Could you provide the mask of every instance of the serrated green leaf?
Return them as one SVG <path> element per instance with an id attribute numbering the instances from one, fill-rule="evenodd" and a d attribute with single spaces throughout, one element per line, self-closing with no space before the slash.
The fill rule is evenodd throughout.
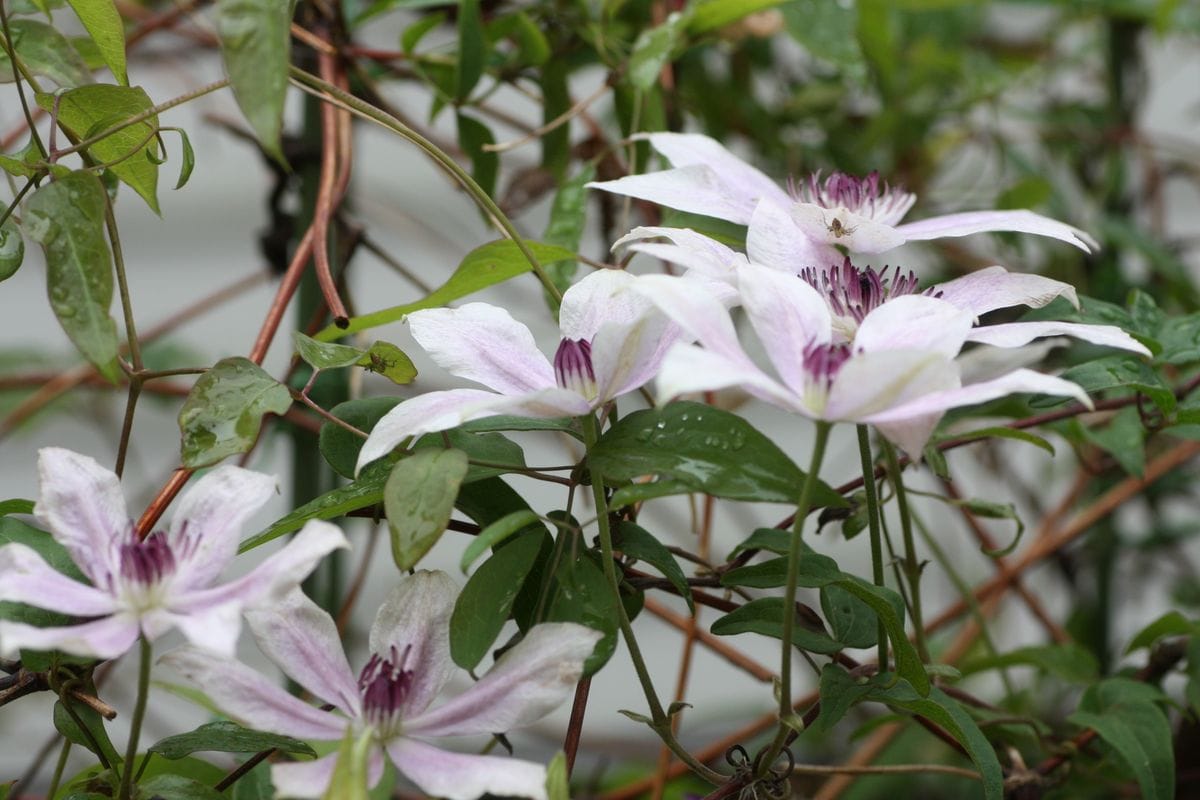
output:
<path id="1" fill-rule="evenodd" d="M 37 20 L 25 19 L 12 19 L 9 23 L 12 47 L 25 67 L 36 76 L 48 78 L 61 88 L 71 88 L 90 83 L 92 79 L 87 65 L 63 35 L 51 25 Z M 0 83 L 12 83 L 13 72 L 6 48 L 0 47 Z"/>
<path id="2" fill-rule="evenodd" d="M 427 449 L 418 451 L 396 463 L 384 487 L 384 505 L 391 534 L 392 554 L 397 567 L 403 571 L 411 570 L 436 542 L 447 526 L 462 482 L 468 470 L 468 454 L 456 449 L 442 450 Z"/>
<path id="3" fill-rule="evenodd" d="M 511 613 L 514 602 L 542 547 L 544 532 L 522 534 L 510 540 L 478 568 L 465 585 L 456 602 L 450 623 L 450 648 L 453 661 L 464 669 L 472 669 L 479 664 Z"/>
<path id="4" fill-rule="evenodd" d="M 20 232 L 14 220 L 10 217 L 0 227 L 0 282 L 14 275 L 23 262 L 24 250 L 24 243 Z"/>
<path id="5" fill-rule="evenodd" d="M 690 610 L 694 611 L 694 603 L 686 576 L 673 555 L 663 544 L 648 531 L 632 522 L 622 521 L 616 529 L 615 547 L 627 556 L 651 565 L 666 577 L 687 603 Z"/>
<path id="6" fill-rule="evenodd" d="M 273 749 L 289 753 L 298 753 L 315 756 L 315 751 L 306 743 L 286 736 L 251 730 L 229 721 L 217 721 L 202 725 L 194 730 L 163 738 L 146 749 L 170 760 L 176 760 L 197 752 L 217 752 L 250 753 Z"/>
<path id="7" fill-rule="evenodd" d="M 329 342 L 322 342 L 311 338 L 299 331 L 292 331 L 292 337 L 296 351 L 304 361 L 316 370 L 340 368 L 357 364 L 366 356 L 367 351 L 355 347 Z"/>
<path id="8" fill-rule="evenodd" d="M 329 341 L 363 330 L 398 321 L 413 311 L 444 306 L 453 301 L 531 270 L 531 265 L 514 241 L 503 239 L 480 246 L 467 255 L 447 282 L 422 300 L 351 318 L 346 329 L 331 325 L 317 334 L 315 338 L 320 341 Z M 525 244 L 543 265 L 566 259 L 574 260 L 576 255 L 573 251 L 526 239 Z"/>
<path id="9" fill-rule="evenodd" d="M 472 563 L 488 549 L 493 547 L 532 524 L 538 522 L 539 516 L 531 510 L 521 509 L 504 516 L 481 530 L 478 536 L 473 539 L 465 550 L 460 560 L 460 568 L 465 575 Z"/>
<path id="10" fill-rule="evenodd" d="M 290 25 L 295 3 L 276 0 L 217 0 L 217 33 L 220 40 L 222 55 L 236 101 L 266 152 L 282 164 L 284 159 L 281 147 L 282 114 L 287 91 L 290 54 Z"/>
<path id="11" fill-rule="evenodd" d="M 182 462 L 188 469 L 211 465 L 230 455 L 248 452 L 258 438 L 263 416 L 268 413 L 283 415 L 293 402 L 287 387 L 277 381 L 255 363 L 243 357 L 230 357 L 218 362 L 197 380 L 179 412 Z"/>
<path id="12" fill-rule="evenodd" d="M 376 341 L 368 349 L 363 357 L 356 364 L 368 370 L 381 375 L 393 383 L 399 385 L 409 384 L 417 375 L 417 369 L 406 353 L 396 346 L 384 341 Z"/>
<path id="13" fill-rule="evenodd" d="M 94 84 L 69 90 L 57 95 L 39 93 L 36 98 L 39 106 L 50 112 L 57 110 L 57 121 L 80 140 L 113 127 L 113 123 L 140 115 L 155 106 L 142 87 L 117 86 L 106 84 Z M 157 198 L 158 166 L 148 157 L 156 145 L 154 135 L 158 128 L 158 115 L 151 116 L 119 130 L 91 144 L 86 150 L 96 162 L 103 165 L 140 195 L 155 213 L 160 213 Z"/>
<path id="14" fill-rule="evenodd" d="M 25 205 L 24 230 L 42 246 L 47 264 L 47 282 L 51 306 L 64 330 L 81 354 L 110 381 L 117 382 L 120 376 L 116 325 L 109 313 L 113 292 L 113 276 L 111 259 L 104 230 L 107 197 L 99 180 L 89 172 L 81 171 L 71 173 L 38 189 Z"/>

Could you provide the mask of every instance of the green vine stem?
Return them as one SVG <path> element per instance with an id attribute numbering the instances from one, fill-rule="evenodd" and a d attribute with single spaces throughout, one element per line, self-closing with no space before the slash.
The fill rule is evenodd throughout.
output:
<path id="1" fill-rule="evenodd" d="M 864 425 L 856 425 L 863 479 L 863 485 L 867 508 L 873 581 L 876 586 L 881 587 L 885 585 L 878 496 L 874 473 L 874 462 L 871 451 L 869 428 Z M 886 629 L 880 621 L 877 629 L 878 645 L 878 668 L 881 673 L 888 670 L 888 642 Z"/>
<path id="2" fill-rule="evenodd" d="M 883 448 L 888 467 L 888 476 L 895 491 L 904 545 L 904 556 L 903 567 L 908 582 L 916 647 L 921 660 L 926 663 L 930 661 L 924 628 L 920 588 L 921 565 L 917 558 L 913 530 L 912 520 L 898 457 L 892 444 L 884 439 Z"/>
<path id="3" fill-rule="evenodd" d="M 122 775 L 121 787 L 119 796 L 120 800 L 132 800 L 133 764 L 136 758 L 139 738 L 147 703 L 151 669 L 152 647 L 146 636 L 140 636 L 139 641 L 139 667 L 137 693 Z"/>
<path id="4" fill-rule="evenodd" d="M 592 471 L 591 476 L 593 496 L 596 507 L 602 566 L 616 605 L 619 626 L 640 683 L 643 689 L 651 715 L 651 726 L 670 750 L 697 775 L 715 785 L 724 784 L 726 777 L 702 764 L 683 748 L 672 732 L 670 718 L 664 709 L 656 691 L 620 596 L 620 586 L 615 566 L 613 542 L 604 484 L 599 473 Z M 586 447 L 590 451 L 599 437 L 598 422 L 592 414 L 581 417 Z"/>

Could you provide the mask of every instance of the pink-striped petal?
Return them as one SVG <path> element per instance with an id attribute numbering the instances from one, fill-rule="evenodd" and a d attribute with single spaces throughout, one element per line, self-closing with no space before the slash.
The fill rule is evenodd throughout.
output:
<path id="1" fill-rule="evenodd" d="M 235 556 L 243 524 L 276 492 L 277 483 L 274 477 L 227 464 L 208 472 L 181 498 L 167 536 L 176 559 L 176 581 L 185 588 L 203 588 L 211 585 Z"/>
<path id="2" fill-rule="evenodd" d="M 630 251 L 642 252 L 697 272 L 715 280 L 731 281 L 735 279 L 737 269 L 748 262 L 746 256 L 711 238 L 687 228 L 651 227 L 636 227 L 613 245 L 613 251 L 628 243 Z M 652 238 L 667 238 L 671 244 L 644 241 Z"/>
<path id="3" fill-rule="evenodd" d="M 117 570 L 119 545 L 128 539 L 132 526 L 117 476 L 90 457 L 61 448 L 51 447 L 39 450 L 38 467 L 40 490 L 34 513 L 37 518 L 70 553 L 74 561 L 93 583 L 100 584 L 104 576 Z"/>
<path id="4" fill-rule="evenodd" d="M 633 285 L 634 290 L 640 292 L 671 320 L 682 329 L 687 338 L 699 341 L 710 349 L 727 356 L 744 355 L 729 313 L 720 300 L 707 290 L 707 284 L 678 277 L 661 275 L 646 275 L 640 277 Z"/>
<path id="5" fill-rule="evenodd" d="M 39 628 L 24 624 L 0 620 L 0 656 L 13 657 L 19 649 L 44 651 L 57 650 L 68 654 L 105 660 L 116 658 L 129 650 L 140 634 L 137 617 L 127 613 L 121 613 L 77 625 L 59 627 Z"/>
<path id="6" fill-rule="evenodd" d="M 114 597 L 108 593 L 69 578 L 51 567 L 32 548 L 19 544 L 10 544 L 0 549 L 0 601 L 18 602 L 79 617 L 101 616 L 113 613 L 118 608 Z"/>
<path id="7" fill-rule="evenodd" d="M 177 627 L 190 644 L 221 657 L 230 658 L 235 657 L 237 642 L 241 631 L 242 603 L 235 601 L 232 601 L 189 613 L 175 614 L 159 611 L 171 622 L 173 627 Z M 147 638 L 152 640 L 161 634 L 157 631 L 152 634 L 147 629 L 147 620 L 144 617 L 142 626 Z"/>
<path id="8" fill-rule="evenodd" d="M 853 253 L 880 253 L 902 245 L 905 240 L 892 226 L 876 221 L 843 208 L 828 209 L 816 204 L 796 203 L 791 206 L 790 215 L 795 227 L 812 240 L 829 245 L 841 245 Z M 835 260 L 813 265 L 822 268 L 839 263 Z"/>
<path id="9" fill-rule="evenodd" d="M 748 222 L 753 212 L 755 200 L 732 193 L 727 183 L 709 167 L 704 165 L 693 165 L 641 175 L 632 175 L 610 181 L 588 183 L 587 187 L 647 201 L 678 210 L 743 224 Z"/>
<path id="10" fill-rule="evenodd" d="M 1035 339 L 1051 336 L 1068 336 L 1098 345 L 1131 351 L 1146 356 L 1151 356 L 1150 350 L 1123 330 L 1115 326 L 1050 321 L 1042 322 L 1019 322 L 984 326 L 973 329 L 968 335 L 967 340 L 994 346 L 1010 348 L 1024 345 Z"/>
<path id="11" fill-rule="evenodd" d="M 559 313 L 561 335 L 564 339 L 591 341 L 603 327 L 611 325 L 631 325 L 650 309 L 649 301 L 630 289 L 636 278 L 623 270 L 609 269 L 599 269 L 589 274 L 568 289 L 564 294 Z"/>
<path id="12" fill-rule="evenodd" d="M 271 764 L 271 777 L 276 796 L 283 798 L 298 798 L 302 800 L 316 800 L 325 796 L 328 790 L 337 764 L 338 751 L 315 760 Z M 368 755 L 367 768 L 368 788 L 374 788 L 382 777 L 384 766 L 383 754 L 379 748 L 373 747 Z"/>
<path id="13" fill-rule="evenodd" d="M 840 263 L 843 257 L 828 243 L 826 235 L 814 236 L 810 230 L 798 225 L 786 207 L 770 202 L 761 202 L 755 210 L 748 227 L 746 245 L 749 261 L 793 275 L 798 274 L 803 268 L 814 267 L 821 270 Z"/>
<path id="14" fill-rule="evenodd" d="M 677 343 L 668 353 L 659 371 L 656 383 L 656 395 L 660 404 L 685 395 L 736 387 L 760 399 L 784 409 L 810 416 L 819 416 L 819 409 L 812 408 L 804 395 L 798 395 L 776 381 L 762 371 L 743 353 L 739 356 L 729 356 L 693 345 Z"/>
<path id="15" fill-rule="evenodd" d="M 608 324 L 601 329 L 592 342 L 591 355 L 597 387 L 597 402 L 606 402 L 643 386 L 657 374 L 666 353 L 683 332 L 656 309 L 650 306 L 640 319 L 629 325 Z"/>
<path id="16" fill-rule="evenodd" d="M 929 393 L 959 386 L 958 368 L 951 359 L 934 351 L 924 350 L 887 350 L 854 355 L 842 365 L 831 385 L 823 417 L 828 420 L 838 420 L 860 422 L 883 410 L 903 404 Z"/>
<path id="17" fill-rule="evenodd" d="M 958 213 L 934 217 L 897 226 L 895 231 L 907 241 L 963 236 L 981 232 L 1017 232 L 1046 236 L 1072 245 L 1086 252 L 1096 250 L 1099 246 L 1095 239 L 1082 230 L 1027 210 L 995 210 Z"/>
<path id="18" fill-rule="evenodd" d="M 670 132 L 649 132 L 638 134 L 634 138 L 648 140 L 656 151 L 665 157 L 673 167 L 684 167 L 694 165 L 705 165 L 721 178 L 732 194 L 749 199 L 755 203 L 764 198 L 781 205 L 789 200 L 787 193 L 771 178 L 733 154 L 718 141 L 705 135 Z"/>
<path id="19" fill-rule="evenodd" d="M 370 632 L 369 645 L 372 652 L 396 663 L 403 659 L 404 669 L 412 671 L 412 684 L 400 710 L 401 715 L 407 717 L 423 712 L 437 696 L 456 669 L 450 657 L 449 632 L 450 617 L 459 591 L 458 586 L 444 572 L 421 570 L 402 579 L 380 607 Z"/>
<path id="20" fill-rule="evenodd" d="M 866 315 L 856 331 L 852 345 L 855 351 L 867 353 L 900 350 L 924 350 L 938 353 L 947 357 L 953 357 L 959 353 L 974 325 L 974 315 L 940 299 L 922 295 L 904 295 L 887 301 Z"/>
<path id="21" fill-rule="evenodd" d="M 512 758 L 461 754 L 444 750 L 407 737 L 401 737 L 387 743 L 387 751 L 398 770 L 410 779 L 425 795 L 450 800 L 476 800 L 486 794 L 504 797 L 521 797 L 546 800 L 546 769 L 543 765 Z"/>
<path id="22" fill-rule="evenodd" d="M 502 394 L 522 394 L 554 386 L 555 380 L 552 366 L 537 346 L 532 334 L 526 326 L 516 321 L 505 309 L 484 303 L 470 303 L 456 309 L 442 308 L 413 312 L 407 318 L 413 337 L 439 366 L 456 376 L 480 383 Z"/>
<path id="23" fill-rule="evenodd" d="M 341 739 L 352 721 L 305 703 L 262 675 L 236 660 L 220 657 L 191 646 L 184 646 L 167 653 L 158 660 L 180 673 L 196 684 L 221 711 L 240 724 L 253 729 L 304 739 L 324 741 Z"/>
<path id="24" fill-rule="evenodd" d="M 740 272 L 738 285 L 747 315 L 777 373 L 793 392 L 803 393 L 807 380 L 801 355 L 809 346 L 828 344 L 832 337 L 832 321 L 827 303 L 810 284 L 793 274 L 751 264 Z"/>
<path id="25" fill-rule="evenodd" d="M 538 720 L 557 707 L 571 695 L 582 673 L 583 662 L 592 652 L 602 635 L 597 631 L 572 622 L 538 624 L 528 631 L 522 641 L 503 655 L 480 681 L 458 696 L 438 707 L 405 721 L 405 731 L 414 735 L 435 737 L 498 733 L 526 726 Z"/>
<path id="26" fill-rule="evenodd" d="M 361 715 L 361 698 L 354 675 L 347 660 L 335 621 L 297 587 L 278 602 L 248 610 L 245 617 L 259 647 L 266 656 L 315 697 L 332 704 L 348 716 L 357 717 Z"/>
<path id="27" fill-rule="evenodd" d="M 993 310 L 1021 305 L 1037 308 L 1044 306 L 1061 296 L 1066 298 L 1074 307 L 1079 308 L 1079 303 L 1075 289 L 1069 284 L 1039 275 L 1011 272 L 1000 266 L 990 266 L 956 279 L 935 286 L 939 298 L 978 316 Z"/>

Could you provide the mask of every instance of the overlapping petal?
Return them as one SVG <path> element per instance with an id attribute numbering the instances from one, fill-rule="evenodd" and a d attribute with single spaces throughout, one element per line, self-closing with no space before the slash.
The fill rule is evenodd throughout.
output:
<path id="1" fill-rule="evenodd" d="M 990 266 L 936 286 L 935 290 L 941 299 L 978 316 L 993 310 L 1020 305 L 1039 308 L 1048 304 L 1060 296 L 1066 298 L 1075 308 L 1080 307 L 1075 289 L 1071 285 L 1039 275 L 1011 272 L 1001 266 Z"/>
<path id="2" fill-rule="evenodd" d="M 1147 356 L 1152 356 L 1150 349 L 1116 326 L 1050 321 L 1042 322 L 1021 322 L 991 325 L 975 328 L 968 334 L 967 340 L 994 346 L 1010 348 L 1022 346 L 1038 338 L 1053 336 L 1068 336 L 1098 345 L 1131 351 Z"/>
<path id="3" fill-rule="evenodd" d="M 115 658 L 128 650 L 137 639 L 139 632 L 138 618 L 129 613 L 119 613 L 77 625 L 41 628 L 25 624 L 0 620 L 0 654 L 10 658 L 20 649 L 45 651 L 56 650 L 73 655 L 103 659 Z"/>
<path id="4" fill-rule="evenodd" d="M 545 787 L 546 771 L 543 765 L 512 758 L 461 754 L 444 750 L 411 738 L 400 738 L 388 743 L 387 752 L 399 770 L 412 780 L 426 795 L 451 800 L 476 800 L 486 794 L 529 798 L 545 800 L 547 793 Z"/>
<path id="5" fill-rule="evenodd" d="M 111 614 L 117 610 L 116 601 L 111 594 L 71 579 L 54 569 L 33 549 L 21 544 L 10 544 L 0 549 L 0 600 L 24 603 L 50 610 L 83 617 Z"/>
<path id="6" fill-rule="evenodd" d="M 35 517 L 70 553 L 74 562 L 96 584 L 116 566 L 116 550 L 132 528 L 117 476 L 89 457 L 63 448 L 50 447 L 41 449 L 38 456 L 39 497 L 34 510 Z"/>
<path id="7" fill-rule="evenodd" d="M 795 275 L 800 269 L 811 266 L 824 267 L 839 263 L 842 258 L 838 251 L 820 237 L 809 235 L 802 227 L 797 225 L 789 214 L 788 206 L 766 201 L 757 206 L 749 222 L 746 243 L 747 255 L 752 262 Z"/>
<path id="8" fill-rule="evenodd" d="M 504 309 L 484 303 L 470 303 L 458 308 L 440 308 L 413 312 L 407 318 L 413 337 L 438 365 L 457 376 L 480 383 L 501 394 L 513 395 L 533 392 L 555 386 L 553 367 L 538 348 L 529 329 L 517 321 Z"/>
<path id="9" fill-rule="evenodd" d="M 799 356 L 809 345 L 829 343 L 832 332 L 832 320 L 827 304 L 812 286 L 791 274 L 751 264 L 744 268 L 739 277 L 739 287 L 744 308 L 777 373 L 794 392 L 802 392 L 806 382 L 802 360 Z"/>

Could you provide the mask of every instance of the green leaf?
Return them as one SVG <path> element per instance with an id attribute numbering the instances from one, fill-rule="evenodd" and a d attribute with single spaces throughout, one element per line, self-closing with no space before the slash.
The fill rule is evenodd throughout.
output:
<path id="1" fill-rule="evenodd" d="M 447 17 L 445 12 L 436 12 L 421 18 L 405 29 L 400 39 L 401 47 L 405 53 L 411 54 L 424 36 L 444 22 Z M 378 5 L 392 2 L 392 0 L 382 0 Z"/>
<path id="2" fill-rule="evenodd" d="M 196 779 L 174 774 L 159 774 L 140 782 L 138 786 L 139 797 L 152 798 L 162 798 L 162 800 L 225 800 L 225 795 Z"/>
<path id="3" fill-rule="evenodd" d="M 365 440 L 341 426 L 327 422 L 321 427 L 318 440 L 320 452 L 330 466 L 343 477 L 354 479 L 358 455 Z M 377 396 L 355 399 L 338 404 L 329 411 L 331 415 L 368 434 L 383 416 L 402 401 L 396 397 Z"/>
<path id="4" fill-rule="evenodd" d="M 350 512 L 376 505 L 383 500 L 383 490 L 391 465 L 383 461 L 367 466 L 354 482 L 330 491 L 299 507 L 281 518 L 263 531 L 242 542 L 238 553 L 246 552 L 281 536 L 298 530 L 311 519 L 328 520 L 342 516 Z"/>
<path id="5" fill-rule="evenodd" d="M 504 541 L 513 535 L 539 520 L 538 515 L 531 510 L 521 509 L 510 513 L 482 529 L 479 534 L 469 543 L 460 560 L 460 568 L 465 575 L 472 563 L 488 549 L 493 547 Z"/>
<path id="6" fill-rule="evenodd" d="M 39 188 L 26 203 L 24 222 L 26 233 L 43 248 L 47 265 L 47 281 L 51 306 L 64 330 L 81 354 L 114 384 L 120 377 L 116 326 L 109 313 L 113 292 L 113 273 L 104 228 L 107 197 L 100 181 L 90 173 L 79 170 Z"/>
<path id="7" fill-rule="evenodd" d="M 499 167 L 499 157 L 498 153 L 485 150 L 483 146 L 496 143 L 494 137 L 487 125 L 472 117 L 462 113 L 456 114 L 459 147 L 470 157 L 472 165 L 472 179 L 490 196 L 494 195 Z"/>
<path id="8" fill-rule="evenodd" d="M 253 362 L 243 357 L 230 357 L 218 362 L 197 380 L 179 412 L 182 464 L 190 469 L 215 464 L 229 455 L 248 452 L 257 439 L 264 414 L 271 413 L 282 415 L 291 406 L 292 400 L 287 387 L 277 381 Z"/>
<path id="9" fill-rule="evenodd" d="M 1157 690 L 1130 680 L 1117 678 L 1104 681 L 1089 688 L 1081 699 L 1080 708 L 1067 719 L 1074 724 L 1093 729 L 1118 755 L 1138 783 L 1143 798 L 1147 800 L 1168 800 L 1175 797 L 1175 769 L 1171 726 L 1166 716 L 1156 704 L 1142 698 L 1147 693 L 1141 690 Z"/>
<path id="10" fill-rule="evenodd" d="M 1002 426 L 991 426 L 959 434 L 935 436 L 932 441 L 935 444 L 942 441 L 952 440 L 982 440 L 996 438 L 1002 438 L 1026 442 L 1042 449 L 1052 455 L 1056 454 L 1052 444 L 1042 437 L 1024 430 L 1019 430 Z"/>
<path id="11" fill-rule="evenodd" d="M 153 107 L 153 102 L 141 87 L 116 86 L 107 84 L 94 84 L 69 90 L 57 95 L 39 93 L 36 97 L 38 105 L 47 111 L 54 112 L 57 99 L 57 122 L 81 140 L 96 135 L 127 119 L 140 115 Z M 93 159 L 103 165 L 140 195 L 155 213 L 160 213 L 157 198 L 158 165 L 151 159 L 156 145 L 154 135 L 158 129 L 158 118 L 156 114 L 99 139 L 86 149 Z"/>
<path id="12" fill-rule="evenodd" d="M 603 636 L 583 665 L 583 676 L 594 675 L 609 659 L 617 647 L 619 611 L 610 586 L 594 553 L 584 550 L 575 558 L 565 558 L 554 573 L 554 585 L 546 610 L 545 621 L 564 622 L 575 622 L 601 632 Z"/>
<path id="13" fill-rule="evenodd" d="M 547 127 L 541 137 L 541 167 L 552 175 L 559 182 L 565 180 L 567 169 L 571 159 L 570 125 L 552 126 L 552 122 L 568 111 L 572 103 L 568 81 L 569 70 L 563 69 L 560 62 L 549 61 L 539 69 L 542 98 L 542 124 Z"/>
<path id="14" fill-rule="evenodd" d="M 181 128 L 173 128 L 180 135 L 181 151 L 181 164 L 179 176 L 174 189 L 179 190 L 187 183 L 194 169 L 195 163 L 195 155 L 187 133 Z"/>
<path id="15" fill-rule="evenodd" d="M 752 534 L 735 547 L 727 557 L 727 560 L 732 560 L 742 553 L 748 550 L 763 550 L 779 554 L 786 554 L 790 549 L 790 532 L 779 528 L 758 528 Z"/>
<path id="16" fill-rule="evenodd" d="M 642 91 L 646 91 L 656 84 L 663 67 L 670 62 L 673 52 L 682 45 L 690 14 L 673 11 L 662 24 L 642 31 L 635 42 L 629 60 L 627 74 L 628 79 L 633 86 Z"/>
<path id="17" fill-rule="evenodd" d="M 1138 410 L 1133 406 L 1121 410 L 1100 427 L 1084 426 L 1076 420 L 1082 430 L 1084 437 L 1111 455 L 1124 470 L 1133 476 L 1142 477 L 1145 469 L 1145 430 Z"/>
<path id="18" fill-rule="evenodd" d="M 856 678 L 840 665 L 830 663 L 822 667 L 819 684 L 820 712 L 812 728 L 817 736 L 827 735 L 852 707 L 870 695 L 879 685 L 879 681 L 872 681 L 865 677 Z"/>
<path id="19" fill-rule="evenodd" d="M 321 341 L 331 341 L 359 331 L 398 321 L 413 311 L 444 306 L 451 302 L 531 270 L 531 265 L 514 241 L 503 239 L 480 246 L 468 254 L 446 283 L 424 298 L 414 302 L 351 318 L 347 329 L 331 325 L 319 332 L 315 338 Z M 543 265 L 562 260 L 575 260 L 576 254 L 563 248 L 525 239 L 525 244 Z"/>
<path id="20" fill-rule="evenodd" d="M 173 760 L 182 758 L 196 752 L 217 752 L 250 753 L 273 749 L 289 753 L 299 753 L 312 756 L 317 755 L 308 744 L 290 737 L 250 730 L 229 721 L 218 721 L 205 724 L 189 732 L 163 738 L 148 748 L 148 752 L 156 753 L 167 759 Z"/>
<path id="21" fill-rule="evenodd" d="M 4 516 L 12 514 L 32 514 L 35 506 L 35 502 L 31 500 L 18 498 L 0 501 L 0 516 Z"/>
<path id="22" fill-rule="evenodd" d="M 997 668 L 1027 665 L 1074 683 L 1087 684 L 1095 682 L 1099 675 L 1098 663 L 1090 651 L 1075 643 L 1067 643 L 1062 645 L 1032 646 L 1018 649 L 1002 654 L 975 659 L 963 664 L 961 668 L 964 675 Z"/>
<path id="23" fill-rule="evenodd" d="M 595 167 L 590 163 L 584 165 L 574 176 L 560 184 L 553 201 L 549 220 L 542 241 L 578 252 L 586 221 L 588 191 L 584 186 L 595 178 Z M 578 267 L 577 262 L 562 261 L 551 265 L 547 271 L 553 283 L 564 293 L 570 286 Z"/>
<path id="24" fill-rule="evenodd" d="M 872 608 L 864 601 L 846 589 L 836 584 L 831 584 L 820 588 L 821 608 L 834 639 L 848 647 L 863 648 L 875 646 L 878 642 L 878 618 Z"/>
<path id="25" fill-rule="evenodd" d="M 438 540 L 448 524 L 460 486 L 467 473 L 468 465 L 467 453 L 454 449 L 442 450 L 424 449 L 396 463 L 385 485 L 383 498 L 391 536 L 393 559 L 401 571 L 411 570 Z"/>
<path id="26" fill-rule="evenodd" d="M 120 764 L 122 759 L 108 736 L 103 717 L 91 707 L 72 698 L 68 695 L 65 700 L 60 698 L 54 705 L 53 714 L 53 722 L 56 729 L 67 739 L 106 759 L 110 765 Z M 94 694 L 95 686 L 88 680 L 80 688 Z M 64 704 L 70 703 L 70 713 Z"/>
<path id="27" fill-rule="evenodd" d="M 753 600 L 714 621 L 710 629 L 714 635 L 736 635 L 742 633 L 754 633 L 781 640 L 784 609 L 784 598 L 770 597 Z M 810 652 L 831 655 L 844 649 L 844 644 L 835 640 L 821 628 L 819 620 L 807 620 L 797 612 L 792 634 L 793 645 L 799 649 Z"/>
<path id="28" fill-rule="evenodd" d="M 282 114 L 287 91 L 290 54 L 290 25 L 295 3 L 278 0 L 217 0 L 217 30 L 224 62 L 238 104 L 266 152 L 282 164 L 284 159 L 281 147 Z"/>
<path id="29" fill-rule="evenodd" d="M 480 12 L 480 0 L 459 0 L 457 27 L 458 31 L 458 53 L 455 76 L 455 96 L 460 103 L 466 101 L 482 75 L 489 48 L 483 32 L 482 20 Z"/>
<path id="30" fill-rule="evenodd" d="M 1091 360 L 1066 370 L 1061 377 L 1076 383 L 1090 394 L 1114 388 L 1126 388 L 1143 393 L 1165 413 L 1169 413 L 1175 409 L 1177 403 L 1173 390 L 1151 366 L 1141 359 L 1130 355 L 1116 355 Z M 1062 398 L 1032 400 L 1031 406 L 1036 407 L 1056 405 L 1066 401 Z"/>
<path id="31" fill-rule="evenodd" d="M 302 359 L 316 370 L 331 369 L 339 368 L 357 364 L 366 356 L 367 351 L 355 347 L 334 343 L 317 341 L 298 331 L 293 331 L 292 335 L 295 348 Z"/>
<path id="32" fill-rule="evenodd" d="M 975 516 L 993 519 L 1005 519 L 1010 520 L 1015 524 L 1016 528 L 1013 538 L 1009 544 L 1001 548 L 995 549 L 981 548 L 982 552 L 990 557 L 1001 558 L 1011 553 L 1016 547 L 1022 538 L 1025 528 L 1024 524 L 1012 503 L 1001 503 L 975 498 L 949 500 L 950 504 L 966 509 Z"/>
<path id="33" fill-rule="evenodd" d="M 23 262 L 24 250 L 24 241 L 14 220 L 10 217 L 0 227 L 0 282 L 14 275 Z"/>
<path id="34" fill-rule="evenodd" d="M 514 602 L 540 551 L 544 540 L 542 533 L 530 533 L 513 538 L 481 565 L 466 583 L 456 602 L 450 623 L 450 646 L 452 659 L 461 667 L 470 670 L 478 665 L 497 636 L 511 613 Z"/>
<path id="35" fill-rule="evenodd" d="M 128 86 L 128 79 L 126 71 L 126 50 L 123 21 L 112 0 L 67 0 L 77 15 L 108 66 L 120 84 Z"/>
<path id="36" fill-rule="evenodd" d="M 394 345 L 383 341 L 376 341 L 370 347 L 362 358 L 355 363 L 370 372 L 378 373 L 396 385 L 402 385 L 410 383 L 417 375 L 417 369 L 409 357 L 401 349 Z"/>
<path id="37" fill-rule="evenodd" d="M 787 0 L 701 0 L 694 5 L 687 27 L 688 32 L 694 35 L 707 33 L 727 26 L 749 15 L 784 4 Z"/>
<path id="38" fill-rule="evenodd" d="M 48 78 L 61 88 L 70 88 L 90 83 L 93 79 L 87 65 L 63 35 L 51 25 L 37 20 L 27 19 L 10 19 L 11 45 L 21 61 L 34 75 Z M 0 47 L 0 83 L 12 83 L 13 71 L 5 48 Z"/>
<path id="39" fill-rule="evenodd" d="M 615 547 L 627 556 L 651 565 L 666 577 L 688 604 L 689 610 L 694 610 L 693 598 L 685 575 L 675 558 L 665 546 L 647 530 L 629 521 L 623 521 L 617 526 Z"/>
<path id="40" fill-rule="evenodd" d="M 796 503 L 805 475 L 773 442 L 737 415 L 699 403 L 677 401 L 658 409 L 637 411 L 621 419 L 601 437 L 588 456 L 589 467 L 604 475 L 609 483 L 624 483 L 649 474 L 687 484 L 692 491 L 738 500 Z M 845 500 L 818 479 L 814 493 L 813 507 L 844 505 Z"/>
<path id="41" fill-rule="evenodd" d="M 517 45 L 521 59 L 520 63 L 525 66 L 539 66 L 547 62 L 553 53 L 546 37 L 529 15 L 521 11 L 517 11 L 493 20 L 488 26 L 488 35 L 493 41 L 503 38 L 511 38 Z"/>
<path id="42" fill-rule="evenodd" d="M 1150 647 L 1159 639 L 1166 636 L 1200 636 L 1200 622 L 1189 619 L 1179 612 L 1173 610 L 1164 614 L 1138 632 L 1125 650 L 1125 655 L 1137 650 Z"/>

